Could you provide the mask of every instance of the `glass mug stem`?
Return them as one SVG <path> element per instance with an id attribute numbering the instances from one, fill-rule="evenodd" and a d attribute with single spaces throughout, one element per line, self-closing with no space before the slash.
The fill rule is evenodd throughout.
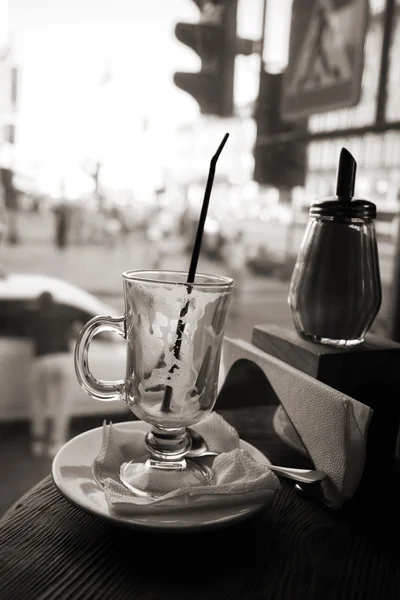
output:
<path id="1" fill-rule="evenodd" d="M 154 466 L 157 466 L 157 462 L 161 462 L 160 468 L 170 468 L 169 465 L 176 465 L 175 468 L 179 468 L 179 465 L 191 448 L 192 442 L 190 437 L 185 427 L 179 428 L 164 428 L 157 426 L 153 426 L 152 430 L 146 434 L 145 445 L 151 456 Z"/>
<path id="2" fill-rule="evenodd" d="M 165 473 L 169 471 L 180 472 L 185 473 L 190 465 L 191 474 L 199 481 L 205 484 L 211 482 L 213 477 L 213 473 L 209 466 L 190 460 L 186 460 L 185 457 L 192 445 L 192 440 L 185 427 L 179 428 L 164 428 L 157 426 L 153 426 L 151 430 L 146 434 L 144 446 L 151 456 L 144 462 L 144 467 L 148 473 L 153 470 Z M 136 495 L 143 496 L 154 499 L 158 496 L 149 491 L 143 490 L 132 484 L 131 475 L 137 469 L 141 470 L 140 463 L 142 463 L 142 457 L 139 460 L 135 459 L 122 465 L 119 472 L 120 479 L 123 484 Z M 164 480 L 163 491 L 166 492 Z"/>

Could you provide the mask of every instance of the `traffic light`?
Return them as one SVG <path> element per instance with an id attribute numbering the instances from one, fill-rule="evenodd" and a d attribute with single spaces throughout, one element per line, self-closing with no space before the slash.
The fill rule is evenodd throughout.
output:
<path id="1" fill-rule="evenodd" d="M 190 94 L 198 103 L 202 114 L 224 117 L 232 116 L 234 111 L 233 98 L 235 56 L 239 54 L 250 55 L 255 51 L 253 40 L 237 38 L 236 34 L 237 18 L 237 6 L 238 0 L 193 0 L 200 10 L 200 23 L 177 23 L 175 29 L 176 38 L 197 53 L 201 59 L 201 71 L 196 73 L 178 72 L 174 73 L 174 82 L 177 87 Z"/>
<path id="2" fill-rule="evenodd" d="M 260 81 L 260 90 L 256 108 L 256 115 L 257 133 L 254 154 L 255 159 L 254 180 L 259 183 L 270 185 L 279 189 L 291 189 L 297 186 L 304 186 L 307 170 L 307 145 L 303 142 L 278 143 L 271 145 L 263 145 L 263 139 L 280 133 L 299 132 L 306 132 L 308 123 L 307 118 L 297 121 L 285 122 L 281 117 L 280 112 L 282 92 L 282 74 L 272 74 L 262 71 Z"/>

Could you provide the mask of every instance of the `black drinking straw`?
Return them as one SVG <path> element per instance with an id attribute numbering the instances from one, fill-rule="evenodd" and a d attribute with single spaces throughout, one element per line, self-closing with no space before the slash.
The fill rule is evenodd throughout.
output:
<path id="1" fill-rule="evenodd" d="M 202 241 L 203 233 L 215 174 L 216 164 L 230 134 L 226 133 L 219 146 L 215 154 L 211 159 L 208 177 L 200 216 L 195 240 L 187 279 L 187 284 L 194 283 Z M 176 332 L 176 338 L 173 350 L 175 359 L 179 359 L 180 350 L 182 341 L 182 337 L 185 325 L 182 320 L 188 311 L 189 301 L 187 301 L 181 310 Z M 172 393 L 172 386 L 166 386 L 165 392 L 161 408 L 162 412 L 170 412 L 170 404 Z M 169 372 L 172 373 L 177 366 L 176 363 L 170 368 Z M 192 290 L 192 286 L 188 284 L 188 295 Z"/>

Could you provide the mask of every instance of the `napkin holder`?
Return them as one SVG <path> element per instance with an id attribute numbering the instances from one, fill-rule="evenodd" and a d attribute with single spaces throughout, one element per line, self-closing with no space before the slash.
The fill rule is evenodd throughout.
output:
<path id="1" fill-rule="evenodd" d="M 350 348 L 337 348 L 315 343 L 302 339 L 295 331 L 270 324 L 262 324 L 254 327 L 252 334 L 252 346 L 284 361 L 288 364 L 370 407 L 374 411 L 368 431 L 366 460 L 363 477 L 356 494 L 358 500 L 375 502 L 378 498 L 376 490 L 381 488 L 384 480 L 385 496 L 397 497 L 399 489 L 399 478 L 394 476 L 399 472 L 399 449 L 398 437 L 400 418 L 400 344 L 373 334 L 367 334 L 365 341 L 361 346 Z"/>
<path id="2" fill-rule="evenodd" d="M 353 497 L 361 480 L 365 463 L 365 449 L 368 429 L 372 412 L 368 407 L 259 349 L 245 340 L 225 338 L 224 343 L 216 411 L 228 410 L 234 416 L 238 413 L 237 423 L 242 427 L 244 409 L 253 414 L 252 435 L 255 431 L 261 447 L 273 464 L 297 468 L 316 469 L 324 472 L 328 475 L 321 483 L 306 487 L 309 496 L 317 497 L 330 507 L 337 510 Z M 303 459 L 309 464 L 292 464 L 285 449 L 290 447 L 296 450 L 297 455 L 303 454 Z M 271 408 L 272 418 L 264 420 L 263 416 L 265 407 Z M 272 436 L 275 440 L 273 444 L 269 443 Z M 260 407 L 256 412 L 252 409 L 256 406 Z M 236 427 L 242 437 L 243 433 Z"/>

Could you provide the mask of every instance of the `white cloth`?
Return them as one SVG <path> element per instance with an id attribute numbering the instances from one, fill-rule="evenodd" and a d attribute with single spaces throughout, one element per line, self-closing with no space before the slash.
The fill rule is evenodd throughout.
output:
<path id="1" fill-rule="evenodd" d="M 131 513 L 144 510 L 190 509 L 207 505 L 217 506 L 235 503 L 246 503 L 259 502 L 271 496 L 271 491 L 280 488 L 279 480 L 270 470 L 267 464 L 256 461 L 247 451 L 240 448 L 240 441 L 237 433 L 218 413 L 211 413 L 204 421 L 192 428 L 203 436 L 210 450 L 222 453 L 212 459 L 199 459 L 212 462 L 213 480 L 207 485 L 196 485 L 191 475 L 181 471 L 143 470 L 138 474 L 136 469 L 129 483 L 140 488 L 156 482 L 158 487 L 165 485 L 166 494 L 156 499 L 136 496 L 119 481 L 119 469 L 122 464 L 146 453 L 144 446 L 145 432 L 136 430 L 118 429 L 118 425 L 104 424 L 102 445 L 94 464 L 95 477 L 104 488 L 105 496 L 110 509 L 116 512 Z"/>

